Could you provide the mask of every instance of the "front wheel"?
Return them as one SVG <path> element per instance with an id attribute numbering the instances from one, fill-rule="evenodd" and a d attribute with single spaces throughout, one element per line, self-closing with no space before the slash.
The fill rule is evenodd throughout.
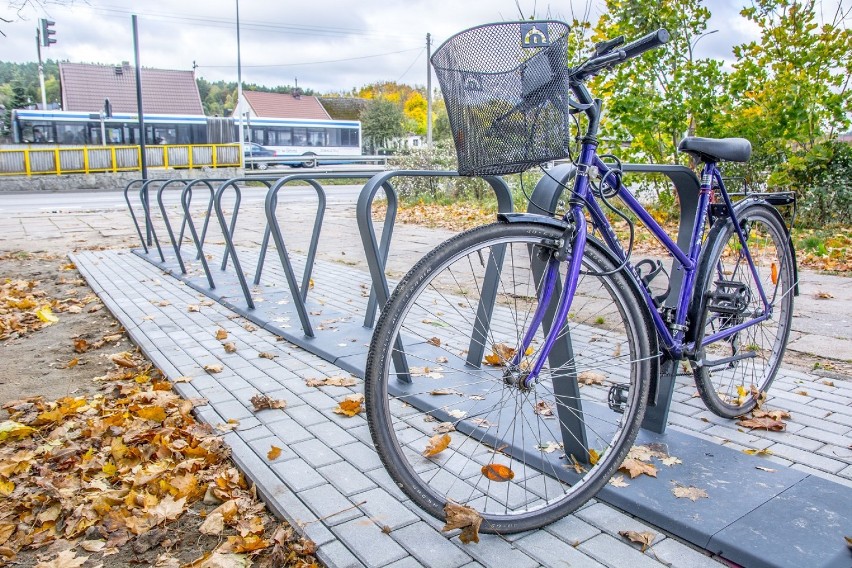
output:
<path id="1" fill-rule="evenodd" d="M 737 215 L 753 264 L 749 263 L 731 218 L 718 220 L 709 234 L 699 261 L 694 304 L 702 306 L 701 312 L 694 317 L 698 327 L 694 374 L 698 391 L 708 408 L 719 416 L 734 418 L 750 412 L 770 385 L 779 369 L 789 336 L 793 308 L 794 274 L 794 261 L 786 229 L 778 213 L 768 204 L 756 202 L 737 207 Z M 749 322 L 753 323 L 732 335 L 726 332 Z M 768 309 L 761 295 L 761 288 L 768 304 Z"/>
<path id="2" fill-rule="evenodd" d="M 527 389 L 519 381 L 537 356 L 545 334 L 539 329 L 518 367 L 509 367 L 538 304 L 544 266 L 553 251 L 542 242 L 563 236 L 558 228 L 526 222 L 483 226 L 451 238 L 424 257 L 401 281 L 381 314 L 368 354 L 365 385 L 368 420 L 377 451 L 392 478 L 413 501 L 441 520 L 449 501 L 472 508 L 483 518 L 482 532 L 510 533 L 538 528 L 569 513 L 594 496 L 621 464 L 637 433 L 645 408 L 655 342 L 649 335 L 650 325 L 636 286 L 620 271 L 610 274 L 617 266 L 596 240 L 589 240 L 583 258 L 583 270 L 571 310 L 539 379 Z M 545 319 L 545 327 L 552 325 L 553 309 Z M 561 263 L 561 282 L 565 279 L 566 263 Z"/>

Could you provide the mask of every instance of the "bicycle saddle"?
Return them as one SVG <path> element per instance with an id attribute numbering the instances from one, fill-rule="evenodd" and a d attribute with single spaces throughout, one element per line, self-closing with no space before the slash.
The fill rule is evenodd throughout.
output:
<path id="1" fill-rule="evenodd" d="M 745 138 L 729 138 L 719 139 L 696 137 L 688 137 L 681 140 L 678 147 L 679 151 L 690 153 L 705 162 L 729 161 L 734 162 L 746 162 L 751 156 L 751 143 Z"/>

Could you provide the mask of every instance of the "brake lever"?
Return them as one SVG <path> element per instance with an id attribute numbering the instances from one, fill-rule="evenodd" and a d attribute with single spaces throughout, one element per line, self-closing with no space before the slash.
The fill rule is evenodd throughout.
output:
<path id="1" fill-rule="evenodd" d="M 610 40 L 606 40 L 598 43 L 594 45 L 594 52 L 595 56 L 600 56 L 604 55 L 608 53 L 613 49 L 625 43 L 625 39 L 623 35 L 617 37 Z"/>

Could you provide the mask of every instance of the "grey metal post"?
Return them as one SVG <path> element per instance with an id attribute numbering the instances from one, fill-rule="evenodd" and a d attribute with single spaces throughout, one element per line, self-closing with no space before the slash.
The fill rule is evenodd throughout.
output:
<path id="1" fill-rule="evenodd" d="M 427 73 L 427 80 L 426 85 L 427 97 L 427 147 L 431 150 L 433 145 L 432 134 L 432 105 L 431 78 L 432 74 L 431 69 L 431 34 L 427 32 L 426 39 L 426 51 L 427 55 L 426 59 Z"/>
<path id="2" fill-rule="evenodd" d="M 141 172 L 143 180 L 147 180 L 148 176 L 147 167 L 144 114 L 142 95 L 140 54 L 138 36 L 137 16 L 135 14 L 131 16 L 135 61 L 135 69 L 136 89 L 137 107 L 140 137 L 140 160 Z M 150 213 L 146 200 L 145 211 L 147 243 L 151 245 L 151 236 Z"/>

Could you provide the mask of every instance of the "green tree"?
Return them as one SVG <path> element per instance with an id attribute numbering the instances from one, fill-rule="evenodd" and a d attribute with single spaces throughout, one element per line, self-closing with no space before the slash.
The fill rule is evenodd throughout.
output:
<path id="1" fill-rule="evenodd" d="M 596 81 L 593 91 L 605 100 L 605 125 L 603 131 L 605 138 L 614 138 L 617 146 L 624 146 L 630 141 L 629 147 L 618 149 L 618 153 L 626 158 L 659 163 L 675 163 L 685 160 L 677 151 L 677 143 L 687 133 L 709 136 L 719 135 L 716 120 L 723 100 L 724 74 L 718 60 L 696 58 L 695 45 L 706 34 L 710 11 L 696 0 L 606 0 L 607 12 L 600 19 L 591 38 L 596 42 L 623 34 L 628 42 L 659 28 L 667 29 L 672 38 L 665 47 L 652 50 L 614 70 Z"/>
<path id="2" fill-rule="evenodd" d="M 830 138 L 849 126 L 852 94 L 849 87 L 852 70 L 852 32 L 848 28 L 842 4 L 838 4 L 830 20 L 820 23 L 817 16 L 816 0 L 754 0 L 753 4 L 741 12 L 743 16 L 760 27 L 761 39 L 734 47 L 737 63 L 729 81 L 734 113 L 731 122 L 731 129 L 750 139 L 770 167 L 783 163 L 790 151 L 806 151 L 825 138 Z"/>
<path id="3" fill-rule="evenodd" d="M 361 114 L 362 133 L 371 151 L 375 152 L 380 148 L 385 146 L 390 139 L 405 135 L 404 125 L 405 117 L 401 106 L 393 101 L 382 98 L 371 99 Z"/>

